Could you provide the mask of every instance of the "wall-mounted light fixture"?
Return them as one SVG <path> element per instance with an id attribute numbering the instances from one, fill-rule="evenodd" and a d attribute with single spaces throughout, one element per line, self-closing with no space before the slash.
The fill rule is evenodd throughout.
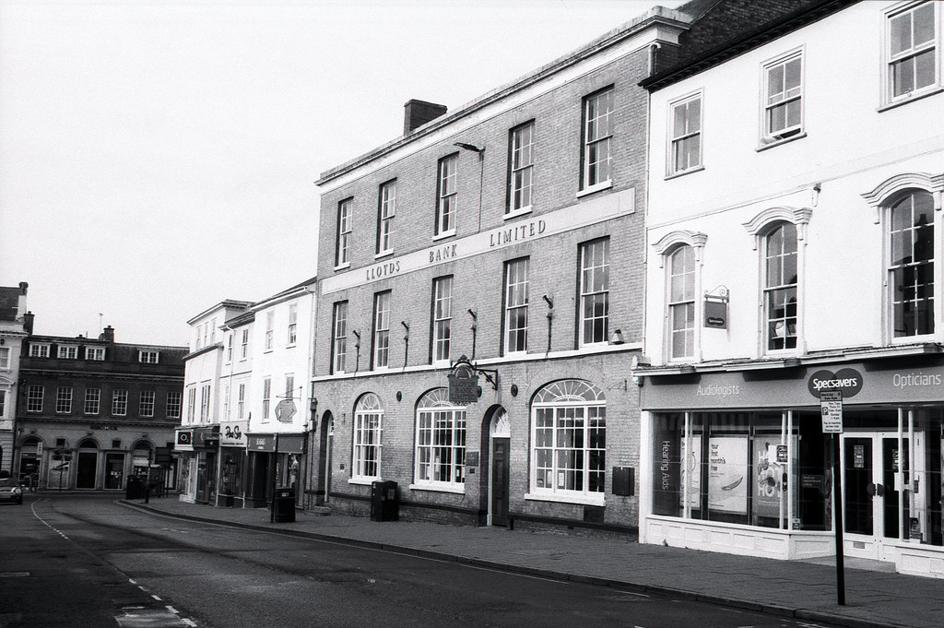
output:
<path id="1" fill-rule="evenodd" d="M 469 151 L 474 152 L 480 155 L 484 152 L 485 148 L 476 146 L 472 144 L 461 142 L 455 142 L 453 146 Z"/>

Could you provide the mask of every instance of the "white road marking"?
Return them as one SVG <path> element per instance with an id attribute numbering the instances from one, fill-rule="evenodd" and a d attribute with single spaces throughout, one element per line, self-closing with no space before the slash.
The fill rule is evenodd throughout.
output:
<path id="1" fill-rule="evenodd" d="M 49 523 L 38 514 L 35 509 L 35 504 L 45 500 L 41 499 L 36 502 L 33 502 L 30 507 L 32 513 L 39 521 L 62 537 L 63 539 L 70 540 L 65 534 Z"/>
<path id="2" fill-rule="evenodd" d="M 159 601 L 163 601 L 159 596 L 155 595 L 152 594 L 151 596 L 154 600 Z"/>

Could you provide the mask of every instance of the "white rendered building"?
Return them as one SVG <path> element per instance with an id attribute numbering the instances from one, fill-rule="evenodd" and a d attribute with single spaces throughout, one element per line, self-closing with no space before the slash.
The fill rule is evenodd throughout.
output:
<path id="1" fill-rule="evenodd" d="M 823 433 L 819 395 L 824 389 L 843 393 L 843 432 L 839 437 L 846 555 L 894 562 L 899 572 L 944 576 L 942 521 L 942 427 L 944 423 L 944 298 L 944 239 L 944 82 L 942 76 L 944 2 L 831 2 L 797 12 L 723 50 L 701 55 L 643 82 L 651 93 L 645 355 L 633 376 L 641 389 L 642 425 L 640 541 L 785 559 L 828 555 L 833 552 L 831 438 Z"/>

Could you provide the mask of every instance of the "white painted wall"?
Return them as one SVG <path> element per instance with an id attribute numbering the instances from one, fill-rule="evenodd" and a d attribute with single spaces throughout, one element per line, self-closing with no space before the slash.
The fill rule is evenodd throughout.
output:
<path id="1" fill-rule="evenodd" d="M 726 285 L 731 295 L 728 330 L 701 329 L 702 360 L 761 357 L 761 249 L 754 250 L 754 239 L 742 225 L 764 210 L 780 206 L 812 209 L 805 246 L 806 272 L 801 277 L 801 321 L 808 351 L 891 344 L 884 327 L 884 231 L 872 207 L 862 197 L 892 176 L 909 172 L 944 175 L 944 93 L 937 93 L 882 111 L 884 11 L 895 2 L 864 2 L 652 94 L 651 103 L 650 167 L 647 239 L 650 245 L 674 230 L 690 230 L 707 234 L 701 270 L 703 291 Z M 760 151 L 762 64 L 797 47 L 804 50 L 804 129 L 807 136 Z M 703 170 L 666 179 L 668 102 L 703 89 Z M 655 364 L 665 363 L 665 305 L 666 271 L 652 246 L 648 246 L 646 352 Z M 943 212 L 935 211 L 936 286 L 944 285 Z M 944 298 L 937 298 L 934 342 L 944 341 Z M 939 75 L 943 59 L 940 45 L 937 50 Z M 699 307 L 695 325 L 702 325 Z M 944 7 L 938 7 L 939 23 Z"/>
<path id="2" fill-rule="evenodd" d="M 315 305 L 314 284 L 311 292 L 301 289 L 288 298 L 268 304 L 264 302 L 254 307 L 255 317 L 251 334 L 250 350 L 251 356 L 250 399 L 248 407 L 251 411 L 249 433 L 299 433 L 305 430 L 309 419 L 311 363 L 313 345 L 312 326 Z M 276 406 L 285 395 L 286 374 L 292 374 L 294 378 L 293 395 L 296 411 L 290 423 L 277 420 L 275 413 Z M 297 308 L 296 339 L 294 345 L 288 342 L 289 309 L 293 303 Z M 270 376 L 272 384 L 268 419 L 263 419 L 263 380 Z M 265 349 L 266 322 L 268 312 L 274 313 L 272 350 Z M 231 395 L 235 396 L 236 387 L 234 379 Z"/>

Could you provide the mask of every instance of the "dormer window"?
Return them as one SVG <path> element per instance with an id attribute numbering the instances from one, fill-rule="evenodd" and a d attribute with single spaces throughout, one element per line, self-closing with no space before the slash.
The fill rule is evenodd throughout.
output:
<path id="1" fill-rule="evenodd" d="M 159 352 L 150 350 L 139 350 L 139 363 L 157 364 L 159 360 Z"/>

